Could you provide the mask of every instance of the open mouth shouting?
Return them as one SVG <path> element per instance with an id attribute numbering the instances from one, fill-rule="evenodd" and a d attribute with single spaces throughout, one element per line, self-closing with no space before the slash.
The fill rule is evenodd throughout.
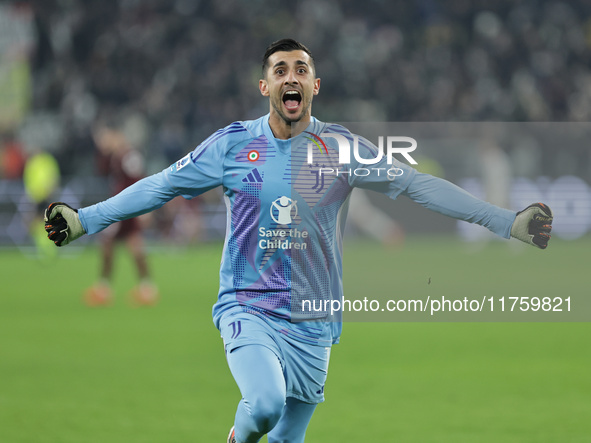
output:
<path id="1" fill-rule="evenodd" d="M 298 111 L 302 102 L 302 95 L 299 91 L 295 90 L 288 90 L 283 93 L 282 100 L 285 108 L 289 113 L 293 113 Z"/>

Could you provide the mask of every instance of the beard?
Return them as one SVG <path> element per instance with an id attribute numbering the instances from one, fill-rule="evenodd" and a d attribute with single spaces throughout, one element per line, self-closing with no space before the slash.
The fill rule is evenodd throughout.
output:
<path id="1" fill-rule="evenodd" d="M 301 106 L 301 110 L 299 114 L 294 116 L 287 115 L 284 111 L 283 106 L 283 102 L 280 98 L 271 102 L 273 108 L 277 114 L 286 124 L 290 124 L 298 122 L 307 115 L 310 109 L 311 105 L 311 100 L 303 100 Z"/>

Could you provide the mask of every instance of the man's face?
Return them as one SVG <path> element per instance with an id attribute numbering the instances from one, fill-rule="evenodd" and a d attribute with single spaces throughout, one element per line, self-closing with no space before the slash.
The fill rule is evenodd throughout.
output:
<path id="1" fill-rule="evenodd" d="M 306 52 L 297 50 L 287 52 L 282 51 L 272 54 L 269 58 L 265 78 L 259 81 L 259 87 L 263 96 L 268 96 L 270 100 L 271 114 L 275 114 L 287 124 L 299 121 L 306 116 L 309 116 L 313 95 L 318 95 L 321 80 L 316 78 L 311 59 Z"/>

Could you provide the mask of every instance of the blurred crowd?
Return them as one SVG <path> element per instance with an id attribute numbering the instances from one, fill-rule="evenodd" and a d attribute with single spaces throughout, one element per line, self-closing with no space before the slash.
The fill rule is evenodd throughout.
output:
<path id="1" fill-rule="evenodd" d="M 267 102 L 261 99 L 257 88 L 262 52 L 271 41 L 290 35 L 308 45 L 316 57 L 318 74 L 322 79 L 321 95 L 314 105 L 314 114 L 327 121 L 588 121 L 591 117 L 591 3 L 580 1 L 565 2 L 540 0 L 486 2 L 461 0 L 444 1 L 422 0 L 412 2 L 379 0 L 301 1 L 285 4 L 268 0 L 237 1 L 189 0 L 42 0 L 16 3 L 31 7 L 35 40 L 30 52 L 32 85 L 30 112 L 38 114 L 34 124 L 28 125 L 27 131 L 43 130 L 47 119 L 59 136 L 30 138 L 56 142 L 53 148 L 65 175 L 88 170 L 88 159 L 93 147 L 90 128 L 106 116 L 118 118 L 133 141 L 149 154 L 153 170 L 171 163 L 218 128 L 236 120 L 255 118 L 267 112 Z"/>
<path id="2" fill-rule="evenodd" d="M 234 121 L 256 118 L 268 112 L 268 102 L 261 98 L 257 86 L 261 73 L 261 56 L 270 42 L 290 36 L 308 45 L 315 57 L 318 76 L 322 79 L 321 93 L 314 103 L 314 114 L 325 121 L 467 122 L 480 121 L 551 122 L 583 122 L 591 120 L 591 3 L 586 1 L 524 0 L 509 1 L 429 0 L 405 1 L 371 0 L 303 0 L 286 3 L 269 0 L 234 1 L 194 0 L 23 0 L 0 4 L 0 179 L 17 179 L 22 173 L 26 158 L 39 151 L 52 153 L 59 163 L 62 177 L 85 177 L 98 176 L 93 160 L 98 150 L 92 134 L 104 126 L 116 127 L 146 157 L 146 173 L 156 172 L 180 158 L 216 130 Z M 550 165 L 559 156 L 565 171 L 578 168 L 580 175 L 591 173 L 591 155 L 586 145 L 550 154 Z"/>

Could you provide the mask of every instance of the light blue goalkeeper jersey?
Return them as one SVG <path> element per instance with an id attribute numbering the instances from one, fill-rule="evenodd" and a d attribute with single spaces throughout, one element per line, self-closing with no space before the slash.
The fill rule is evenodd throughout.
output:
<path id="1" fill-rule="evenodd" d="M 484 226 L 508 239 L 515 213 L 479 200 L 447 181 L 420 173 L 395 159 L 390 164 L 387 156 L 370 166 L 364 159 L 379 158 L 377 148 L 365 139 L 354 136 L 342 126 L 324 123 L 313 118 L 306 131 L 288 141 L 275 138 L 269 126 L 269 114 L 254 121 L 235 122 L 213 134 L 193 151 L 165 170 L 140 181 L 108 200 L 79 210 L 80 221 L 88 234 L 96 233 L 112 223 L 152 211 L 178 195 L 193 198 L 215 187 L 222 186 L 227 207 L 227 227 L 221 266 L 219 295 L 213 309 L 214 323 L 218 326 L 222 314 L 230 309 L 238 309 L 263 316 L 280 332 L 302 341 L 325 346 L 338 342 L 341 331 L 341 318 L 329 317 L 326 310 L 303 309 L 304 305 L 322 306 L 324 302 L 342 298 L 342 241 L 349 196 L 355 186 L 386 194 L 393 199 L 402 194 L 437 212 Z M 350 154 L 350 163 L 340 163 L 338 138 L 344 137 L 359 155 Z"/>

